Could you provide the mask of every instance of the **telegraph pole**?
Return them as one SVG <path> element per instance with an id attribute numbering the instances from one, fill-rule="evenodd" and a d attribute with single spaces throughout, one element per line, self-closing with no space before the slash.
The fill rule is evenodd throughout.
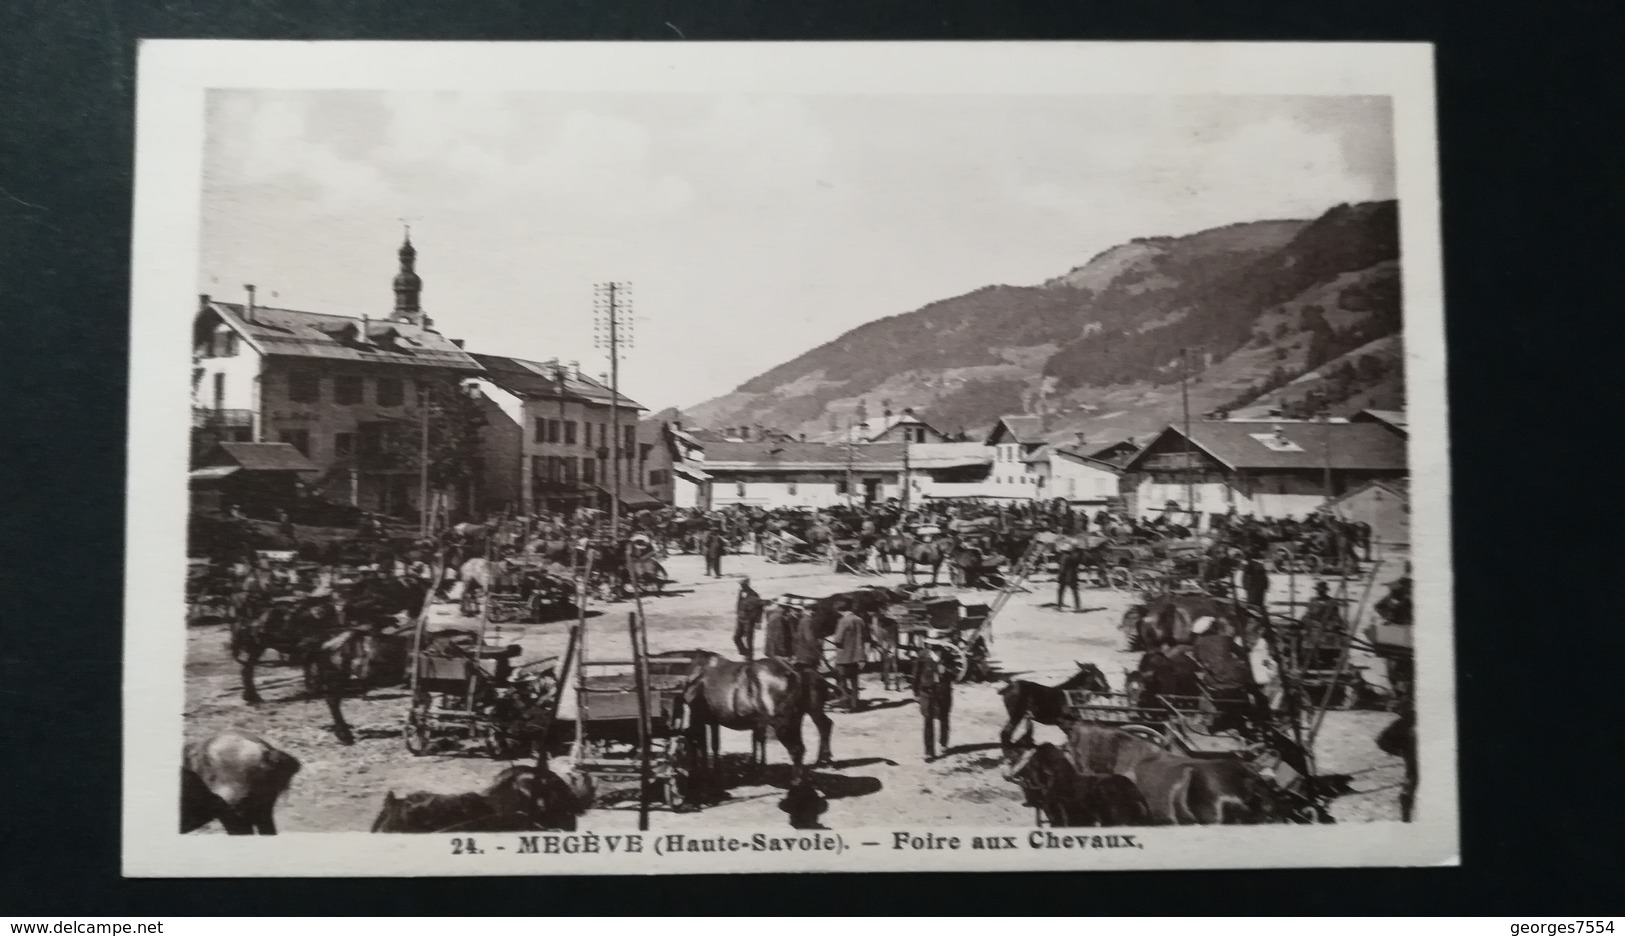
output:
<path id="1" fill-rule="evenodd" d="M 425 382 L 420 389 L 420 499 L 419 505 L 420 517 L 420 539 L 426 538 L 430 535 L 429 524 L 429 387 Z"/>
<path id="2" fill-rule="evenodd" d="M 847 424 L 845 453 L 846 457 L 846 485 L 847 503 L 850 508 L 854 502 L 853 473 L 855 453 L 854 449 L 853 432 L 854 427 L 849 417 Z"/>
<path id="3" fill-rule="evenodd" d="M 1198 524 L 1194 492 L 1194 461 L 1191 437 L 1191 423 L 1188 391 L 1189 369 L 1189 354 L 1187 348 L 1181 348 L 1182 369 L 1181 382 L 1181 390 L 1186 481 L 1187 507 L 1190 512 L 1193 531 Z"/>
<path id="4" fill-rule="evenodd" d="M 611 488 L 610 509 L 611 537 L 618 539 L 619 533 L 621 470 L 621 434 L 619 420 L 619 366 L 622 349 L 632 345 L 631 285 L 626 282 L 610 281 L 595 285 L 595 340 L 598 346 L 607 349 L 610 366 L 610 423 L 611 437 L 609 446 L 612 466 L 607 479 Z"/>

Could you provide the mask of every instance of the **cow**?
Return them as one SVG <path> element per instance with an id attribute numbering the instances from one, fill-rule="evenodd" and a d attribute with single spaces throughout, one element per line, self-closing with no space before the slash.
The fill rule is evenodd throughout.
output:
<path id="1" fill-rule="evenodd" d="M 301 766 L 299 760 L 257 736 L 238 729 L 229 729 L 183 747 L 181 775 L 180 832 L 188 833 L 217 820 L 230 835 L 276 835 L 273 813 L 276 801 L 285 793 Z"/>
<path id="2" fill-rule="evenodd" d="M 1033 723 L 1057 726 L 1067 715 L 1067 690 L 1079 690 L 1095 693 L 1110 693 L 1111 686 L 1097 665 L 1078 662 L 1078 671 L 1056 686 L 1047 686 L 1027 680 L 1013 680 L 1000 690 L 1008 716 L 1008 721 L 1000 733 L 1001 746 L 1010 747 L 1017 728 L 1026 723 L 1026 733 L 1031 733 Z"/>
<path id="3" fill-rule="evenodd" d="M 569 782 L 541 764 L 508 766 L 484 791 L 459 794 L 415 792 L 399 796 L 389 791 L 371 828 L 372 833 L 516 832 L 539 831 L 576 831 L 578 817 L 591 807 L 593 786 L 585 775 L 572 775 Z"/>
<path id="4" fill-rule="evenodd" d="M 1020 785 L 1024 792 L 1024 804 L 1033 807 L 1041 824 L 1059 827 L 1104 826 L 1137 826 L 1150 824 L 1148 807 L 1143 796 L 1131 780 L 1117 774 L 1084 774 L 1078 771 L 1061 748 L 1047 742 L 1036 747 L 1025 748 L 1014 754 L 1005 771 L 1005 778 Z"/>

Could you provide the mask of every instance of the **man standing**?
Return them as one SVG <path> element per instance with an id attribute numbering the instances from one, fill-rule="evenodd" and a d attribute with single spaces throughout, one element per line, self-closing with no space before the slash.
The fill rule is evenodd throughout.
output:
<path id="1" fill-rule="evenodd" d="M 1265 601 L 1269 587 L 1269 577 L 1257 551 L 1249 553 L 1242 572 L 1242 585 L 1247 603 L 1261 612 L 1265 610 Z"/>
<path id="2" fill-rule="evenodd" d="M 924 749 L 927 762 L 933 761 L 937 755 L 938 743 L 946 755 L 949 744 L 950 723 L 953 695 L 953 685 L 935 653 L 927 651 L 916 654 L 913 680 L 916 699 L 922 717 Z"/>
<path id="3" fill-rule="evenodd" d="M 765 614 L 763 656 L 768 657 L 789 658 L 793 652 L 793 630 L 796 622 L 794 610 L 781 602 L 774 602 Z"/>
<path id="4" fill-rule="evenodd" d="M 836 610 L 840 613 L 834 634 L 834 642 L 836 646 L 835 663 L 838 685 L 849 711 L 858 711 L 860 707 L 859 690 L 859 672 L 866 657 L 864 620 L 852 611 L 848 603 L 844 600 L 836 604 Z"/>
<path id="5" fill-rule="evenodd" d="M 1058 546 L 1059 556 L 1059 568 L 1057 582 L 1057 596 L 1056 605 L 1058 610 L 1065 610 L 1065 596 L 1070 589 L 1077 612 L 1082 612 L 1081 599 L 1079 593 L 1079 575 L 1081 563 L 1081 556 L 1075 544 L 1069 541 L 1064 541 Z"/>
<path id="6" fill-rule="evenodd" d="M 722 574 L 721 569 L 721 562 L 725 547 L 723 538 L 717 530 L 712 529 L 707 532 L 704 541 L 704 553 L 706 574 L 710 576 L 720 578 Z"/>
<path id="7" fill-rule="evenodd" d="M 751 586 L 749 578 L 743 578 L 741 582 L 736 604 L 736 629 L 734 635 L 734 644 L 744 659 L 748 661 L 754 659 L 754 632 L 763 615 L 764 602 Z"/>

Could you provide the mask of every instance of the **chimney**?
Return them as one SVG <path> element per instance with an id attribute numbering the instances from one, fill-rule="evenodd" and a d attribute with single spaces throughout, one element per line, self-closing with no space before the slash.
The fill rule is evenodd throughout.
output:
<path id="1" fill-rule="evenodd" d="M 452 344 L 461 350 L 464 346 L 465 339 L 451 339 Z"/>
<path id="2" fill-rule="evenodd" d="M 200 310 L 207 308 L 211 301 L 211 296 L 208 294 L 199 294 Z"/>
<path id="3" fill-rule="evenodd" d="M 903 414 L 908 417 L 913 418 L 915 415 L 915 410 L 911 407 L 905 407 L 903 410 Z"/>
<path id="4" fill-rule="evenodd" d="M 1076 431 L 1076 445 L 1081 449 L 1086 443 L 1086 434 L 1082 431 Z"/>
<path id="5" fill-rule="evenodd" d="M 244 288 L 247 294 L 247 301 L 245 307 L 245 320 L 251 323 L 255 321 L 256 297 L 256 286 L 252 284 L 245 284 Z"/>
<path id="6" fill-rule="evenodd" d="M 367 313 L 362 313 L 360 332 L 357 340 L 361 343 L 365 343 L 369 341 L 370 337 L 370 321 Z"/>
<path id="7" fill-rule="evenodd" d="M 675 430 L 682 431 L 682 419 L 678 416 L 673 418 L 670 422 L 670 426 Z"/>

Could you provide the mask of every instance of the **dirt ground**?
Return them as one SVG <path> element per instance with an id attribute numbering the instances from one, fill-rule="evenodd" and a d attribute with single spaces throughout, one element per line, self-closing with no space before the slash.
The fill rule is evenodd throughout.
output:
<path id="1" fill-rule="evenodd" d="M 227 652 L 223 625 L 189 627 L 185 726 L 188 740 L 234 725 L 261 735 L 299 758 L 304 766 L 276 813 L 282 831 L 366 831 L 386 791 L 464 792 L 484 787 L 505 764 L 474 756 L 412 756 L 402 742 L 408 699 L 404 689 L 378 689 L 343 704 L 358 740 L 352 748 L 335 743 L 324 703 L 303 697 L 299 672 L 287 666 L 264 667 L 257 676 L 264 703 L 250 707 L 241 701 L 238 671 Z M 1032 810 L 1022 807 L 1017 787 L 1001 778 L 997 739 L 1005 717 L 996 682 L 956 686 L 950 752 L 931 763 L 924 762 L 919 713 L 909 693 L 882 690 L 878 673 L 863 677 L 864 711 L 832 713 L 834 766 L 813 771 L 814 782 L 830 801 L 822 823 L 831 828 L 897 825 L 1033 825 Z M 992 652 L 1001 675 L 1055 683 L 1074 672 L 1075 661 L 1098 664 L 1117 688 L 1137 657 L 1125 651 L 1116 625 L 1134 596 L 1109 590 L 1084 590 L 1084 612 L 1055 610 L 1052 579 L 1042 577 L 1012 599 L 996 621 Z M 738 577 L 747 574 L 762 595 L 830 593 L 868 583 L 901 582 L 902 575 L 856 578 L 810 564 L 777 565 L 747 554 L 725 558 L 723 580 L 705 578 L 698 556 L 673 556 L 664 564 L 675 581 L 667 596 L 645 600 L 651 651 L 707 649 L 734 655 L 731 638 Z M 1353 792 L 1331 804 L 1338 822 L 1397 819 L 1401 763 L 1377 750 L 1372 739 L 1394 716 L 1378 711 L 1332 711 L 1313 749 L 1319 773 L 1351 774 Z M 768 769 L 752 775 L 730 768 L 726 799 L 697 812 L 656 812 L 653 828 L 676 830 L 785 825 L 778 803 L 788 782 L 788 759 L 781 746 L 770 742 Z M 569 621 L 527 625 L 501 624 L 501 640 L 522 646 L 521 661 L 564 653 Z M 589 622 L 593 658 L 625 652 L 629 601 L 604 606 Z M 582 819 L 583 830 L 635 829 L 636 815 L 623 796 L 600 788 L 622 808 L 595 808 Z M 723 731 L 725 766 L 738 764 L 749 750 L 748 734 Z M 451 604 L 434 606 L 431 627 L 470 626 Z M 1353 661 L 1371 682 L 1382 683 L 1381 662 L 1356 654 Z M 1037 740 L 1061 740 L 1058 729 L 1038 726 Z M 1272 600 L 1287 600 L 1285 578 L 1278 575 Z M 804 729 L 810 750 L 816 738 L 809 722 Z"/>

